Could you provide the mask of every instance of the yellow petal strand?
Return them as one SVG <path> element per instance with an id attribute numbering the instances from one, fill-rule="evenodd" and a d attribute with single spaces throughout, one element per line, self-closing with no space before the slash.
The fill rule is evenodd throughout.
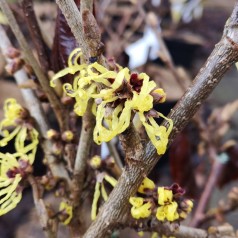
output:
<path id="1" fill-rule="evenodd" d="M 22 193 L 18 193 L 14 192 L 8 201 L 1 206 L 0 207 L 0 216 L 5 214 L 7 213 L 16 207 L 17 204 L 21 201 L 22 197 Z"/>
<path id="2" fill-rule="evenodd" d="M 97 205 L 100 195 L 100 183 L 98 182 L 96 182 L 94 194 L 92 206 L 91 213 L 91 219 L 94 220 L 96 219 L 97 209 Z"/>
<path id="3" fill-rule="evenodd" d="M 20 174 L 17 174 L 15 178 L 12 179 L 13 183 L 12 181 L 12 184 L 5 188 L 0 190 L 0 196 L 4 196 L 3 195 L 5 196 L 0 200 L 0 204 L 1 204 L 7 200 L 8 200 L 11 195 L 16 189 L 18 185 L 22 178 L 21 178 Z"/>
<path id="4" fill-rule="evenodd" d="M 130 197 L 129 201 L 131 205 L 137 208 L 142 206 L 143 204 L 144 199 L 140 197 Z"/>
<path id="5" fill-rule="evenodd" d="M 110 176 L 106 174 L 104 178 L 110 185 L 111 183 L 111 186 L 115 187 L 117 183 L 117 180 L 111 176 Z"/>
<path id="6" fill-rule="evenodd" d="M 167 128 L 163 126 L 159 126 L 156 122 L 154 118 L 150 117 L 149 117 L 148 121 L 149 119 L 150 124 L 147 122 L 145 117 L 143 113 L 139 112 L 139 116 L 141 121 L 144 126 L 149 138 L 157 150 L 157 152 L 159 155 L 164 154 L 167 148 L 168 141 L 168 137 L 172 129 L 173 125 L 173 124 L 172 120 L 167 118 L 160 113 L 158 115 L 162 117 L 168 121 L 169 122 L 169 126 L 167 130 Z"/>
<path id="7" fill-rule="evenodd" d="M 101 193 L 104 200 L 105 201 L 109 200 L 108 199 L 108 196 L 104 185 L 102 181 L 101 188 Z"/>
<path id="8" fill-rule="evenodd" d="M 17 135 L 21 128 L 22 127 L 18 126 L 10 133 L 6 133 L 5 131 L 4 135 L 5 133 L 5 139 L 4 137 L 1 141 L 0 139 L 0 146 L 3 147 L 1 146 L 6 146 L 10 140 L 11 140 Z"/>

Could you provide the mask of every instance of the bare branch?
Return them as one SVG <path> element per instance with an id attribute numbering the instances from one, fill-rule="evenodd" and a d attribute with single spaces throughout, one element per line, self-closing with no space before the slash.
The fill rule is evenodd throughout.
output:
<path id="1" fill-rule="evenodd" d="M 63 107 L 56 95 L 54 91 L 49 85 L 49 81 L 45 74 L 42 71 L 42 70 L 39 65 L 32 53 L 32 51 L 29 46 L 19 27 L 15 18 L 6 0 L 0 0 L 0 6 L 6 17 L 12 30 L 20 45 L 23 51 L 25 57 L 27 61 L 32 67 L 41 85 L 43 90 L 46 94 L 54 111 L 59 123 L 60 127 L 64 130 L 65 124 L 64 108 Z"/>
<path id="2" fill-rule="evenodd" d="M 208 180 L 201 196 L 199 200 L 198 205 L 195 211 L 193 218 L 190 223 L 189 225 L 193 227 L 197 227 L 204 216 L 204 213 L 208 203 L 211 196 L 211 194 L 214 189 L 220 174 L 224 165 L 224 164 L 219 161 L 217 157 L 219 155 L 217 155 L 214 147 L 210 146 L 209 145 L 210 148 L 209 149 L 210 159 L 212 159 L 213 163 L 210 175 L 209 174 Z"/>
<path id="3" fill-rule="evenodd" d="M 82 190 L 84 182 L 86 166 L 87 166 L 87 161 L 89 157 L 90 151 L 92 144 L 93 131 L 95 124 L 95 118 L 91 111 L 92 106 L 92 102 L 89 102 L 87 111 L 86 112 L 82 119 L 82 128 L 77 152 L 74 169 L 74 177 L 73 182 L 74 188 L 73 195 L 74 205 L 76 206 L 79 204 Z"/>
<path id="4" fill-rule="evenodd" d="M 32 40 L 37 52 L 38 58 L 41 66 L 44 71 L 45 75 L 49 69 L 49 61 L 50 63 L 46 50 L 46 46 L 43 40 L 40 28 L 37 21 L 37 18 L 36 18 L 33 6 L 33 1 L 31 0 L 20 0 L 20 3 L 22 7 L 26 21 Z"/>

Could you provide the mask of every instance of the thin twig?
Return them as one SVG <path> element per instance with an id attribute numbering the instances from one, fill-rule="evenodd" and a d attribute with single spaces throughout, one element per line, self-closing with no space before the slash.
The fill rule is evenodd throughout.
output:
<path id="1" fill-rule="evenodd" d="M 109 151 L 111 155 L 114 159 L 120 170 L 123 168 L 123 165 L 119 154 L 117 150 L 116 146 L 113 141 L 114 140 L 112 140 L 107 143 L 107 144 Z"/>
<path id="2" fill-rule="evenodd" d="M 56 95 L 54 91 L 49 85 L 49 81 L 45 74 L 43 72 L 38 63 L 33 55 L 28 43 L 27 42 L 21 31 L 17 22 L 6 0 L 0 0 L 0 6 L 6 17 L 10 26 L 22 49 L 25 57 L 27 61 L 32 67 L 41 85 L 43 90 L 46 94 L 54 111 L 57 118 L 60 126 L 63 131 L 65 129 L 66 123 L 64 113 L 64 109 L 62 105 Z"/>
<path id="3" fill-rule="evenodd" d="M 45 139 L 49 128 L 47 119 L 46 119 L 44 111 L 39 101 L 34 92 L 30 89 L 20 89 L 31 115 L 35 118 L 39 129 L 39 131 L 42 136 L 42 147 L 46 156 L 46 160 L 47 160 L 50 168 L 54 177 L 64 179 L 70 184 L 70 180 L 67 172 L 62 163 L 58 163 L 57 158 L 51 153 L 52 147 L 52 143 L 48 140 Z M 4 55 L 8 49 L 12 47 L 11 43 L 2 26 L 0 26 L 0 47 Z M 26 73 L 22 68 L 14 73 L 14 77 L 18 85 L 21 85 L 28 82 L 28 77 Z M 10 63 L 12 60 L 6 57 L 7 62 Z"/>
<path id="4" fill-rule="evenodd" d="M 208 203 L 211 197 L 212 192 L 214 189 L 220 174 L 224 165 L 224 164 L 220 162 L 217 158 L 218 154 L 217 156 L 216 151 L 214 147 L 210 146 L 209 151 L 209 156 L 213 163 L 210 175 L 209 174 L 208 180 L 201 196 L 199 200 L 199 202 L 192 220 L 191 221 L 189 225 L 193 227 L 198 227 L 202 218 L 204 217 L 204 213 Z"/>
<path id="5" fill-rule="evenodd" d="M 225 27 L 223 36 L 220 42 L 216 46 L 204 66 L 200 71 L 193 83 L 168 116 L 174 121 L 174 126 L 169 139 L 169 145 L 176 136 L 187 124 L 205 100 L 217 85 L 225 73 L 234 63 L 238 61 L 238 31 L 237 27 L 238 15 L 238 3 L 237 3 L 231 16 Z M 156 153 L 155 149 L 151 142 L 148 142 L 144 148 L 144 153 L 137 159 L 138 163 L 131 163 L 126 166 L 116 186 L 110 195 L 108 200 L 100 210 L 96 220 L 93 222 L 84 236 L 84 238 L 96 238 L 106 237 L 111 230 L 126 219 L 125 215 L 128 208 L 128 203 L 129 197 L 133 195 L 137 190 L 142 181 L 144 176 L 148 174 L 158 161 L 160 157 Z M 167 121 L 162 124 L 167 127 Z"/>
<path id="6" fill-rule="evenodd" d="M 49 63 L 50 61 L 48 57 L 46 46 L 43 40 L 40 28 L 38 24 L 36 16 L 34 10 L 33 5 L 33 1 L 31 0 L 20 0 L 20 3 L 22 7 L 24 14 L 25 19 L 31 36 L 33 43 L 37 53 L 40 64 L 45 74 L 47 74 L 47 72 L 49 69 Z"/>
<path id="7" fill-rule="evenodd" d="M 84 56 L 88 55 L 88 52 L 90 52 L 89 48 L 85 42 L 83 31 L 83 27 L 81 15 L 79 12 L 77 7 L 74 1 L 60 0 L 56 0 L 57 5 L 58 5 L 65 17 L 67 21 L 67 22 L 71 29 L 74 35 L 82 50 Z"/>
<path id="8" fill-rule="evenodd" d="M 131 222 L 130 219 L 129 220 L 124 226 L 125 227 L 130 227 L 135 229 L 139 231 L 143 231 L 156 232 L 160 237 L 167 236 L 165 237 L 187 238 L 218 238 L 222 237 L 231 238 L 235 238 L 234 231 L 233 227 L 231 225 L 227 224 L 221 226 L 215 227 L 213 227 L 213 232 L 209 232 L 205 230 L 201 229 L 188 227 L 181 225 L 179 227 L 175 224 L 171 225 L 170 223 L 163 223 L 163 224 L 157 220 L 151 219 L 153 220 L 147 220 L 139 222 L 134 222 L 136 221 Z"/>
<path id="9" fill-rule="evenodd" d="M 76 206 L 79 204 L 84 182 L 86 166 L 87 166 L 87 161 L 89 157 L 90 151 L 92 144 L 93 131 L 95 124 L 95 118 L 91 111 L 92 106 L 92 102 L 89 102 L 88 107 L 88 108 L 82 119 L 82 128 L 78 147 L 77 152 L 74 168 L 74 174 L 73 183 L 74 189 L 73 194 L 74 206 Z"/>

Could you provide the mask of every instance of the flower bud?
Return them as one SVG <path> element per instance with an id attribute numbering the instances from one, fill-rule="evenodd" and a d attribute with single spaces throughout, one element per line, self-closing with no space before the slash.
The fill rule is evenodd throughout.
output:
<path id="1" fill-rule="evenodd" d="M 71 142 L 73 140 L 74 136 L 73 132 L 69 130 L 65 131 L 64 131 L 61 137 L 63 141 L 67 142 Z"/>

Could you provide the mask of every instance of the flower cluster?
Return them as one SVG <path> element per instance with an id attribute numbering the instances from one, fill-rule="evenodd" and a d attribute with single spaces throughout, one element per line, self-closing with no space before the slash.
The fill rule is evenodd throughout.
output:
<path id="1" fill-rule="evenodd" d="M 2 147 L 7 145 L 9 141 L 15 138 L 15 153 L 0 153 L 0 197 L 1 195 L 0 204 L 0 215 L 4 214 L 15 208 L 21 199 L 22 195 L 22 188 L 20 184 L 21 180 L 27 176 L 27 174 L 32 173 L 32 165 L 34 161 L 38 143 L 38 133 L 32 126 L 29 121 L 30 118 L 27 110 L 22 107 L 17 103 L 15 99 L 6 99 L 4 106 L 4 119 L 0 123 L 0 132 L 2 137 L 3 137 L 0 141 L 0 146 Z"/>
<path id="2" fill-rule="evenodd" d="M 51 81 L 51 86 L 55 87 L 55 80 L 68 74 L 76 75 L 72 84 L 66 83 L 63 87 L 66 94 L 75 99 L 74 111 L 78 116 L 83 116 L 87 107 L 89 99 L 93 98 L 95 102 L 93 109 L 96 116 L 96 125 L 94 131 L 94 141 L 98 144 L 109 141 L 113 138 L 127 129 L 133 116 L 137 113 L 150 139 L 157 150 L 158 154 L 164 154 L 167 148 L 168 138 L 173 126 L 172 120 L 167 118 L 160 113 L 153 110 L 154 103 L 161 103 L 165 101 L 166 95 L 162 88 L 157 88 L 155 82 L 149 80 L 149 76 L 144 73 L 130 73 L 128 68 L 123 68 L 111 61 L 108 69 L 96 62 L 90 65 L 80 64 L 78 62 L 82 55 L 81 49 L 75 49 L 71 54 L 68 60 L 68 67 L 55 75 Z M 169 127 L 159 126 L 153 118 L 161 117 L 169 122 Z"/>
<path id="3" fill-rule="evenodd" d="M 191 200 L 183 198 L 185 191 L 176 184 L 174 184 L 170 187 L 160 187 L 156 188 L 155 184 L 149 178 L 145 178 L 142 183 L 138 190 L 138 192 L 144 195 L 143 197 L 131 197 L 129 201 L 132 206 L 131 210 L 131 214 L 133 218 L 138 219 L 144 218 L 148 218 L 153 215 L 160 221 L 166 221 L 173 222 L 173 221 L 185 219 L 191 211 L 193 206 L 193 202 Z"/>

